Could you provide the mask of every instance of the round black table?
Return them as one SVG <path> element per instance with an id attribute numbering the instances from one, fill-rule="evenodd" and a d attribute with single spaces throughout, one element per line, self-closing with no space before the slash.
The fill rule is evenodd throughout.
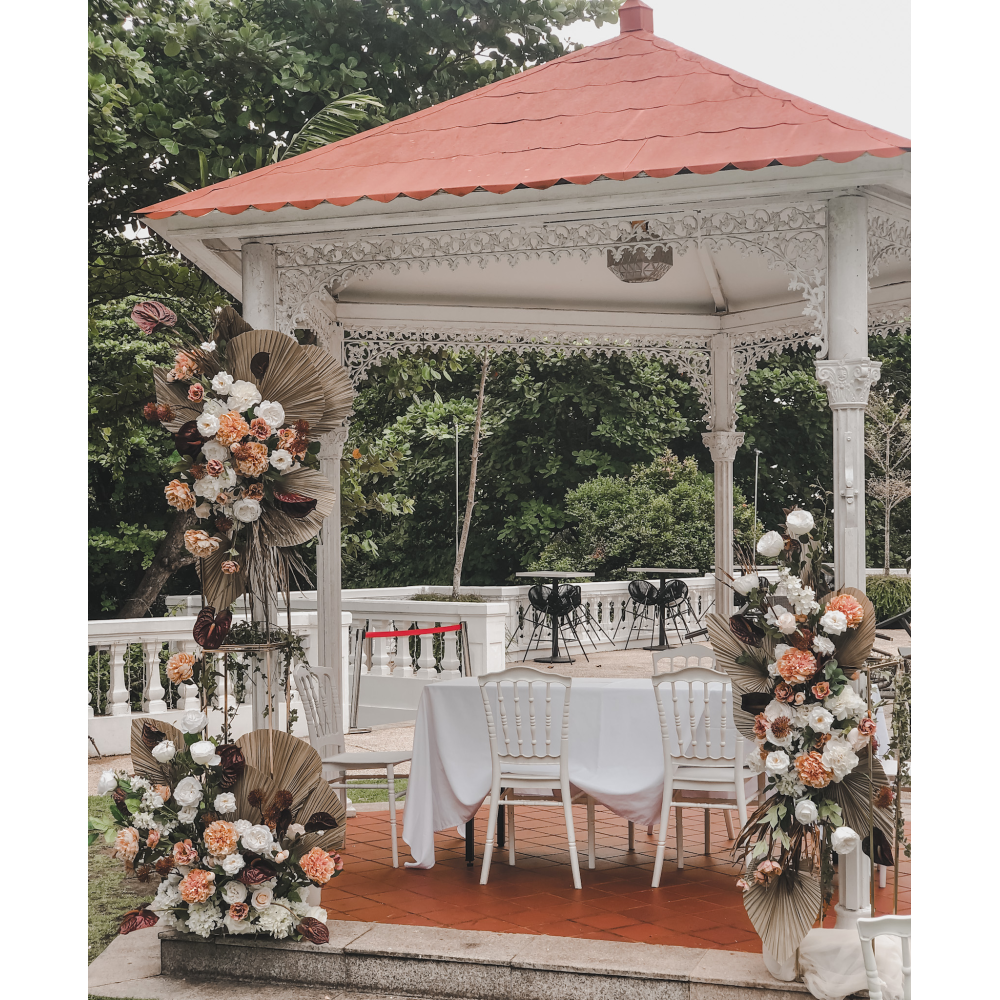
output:
<path id="1" fill-rule="evenodd" d="M 667 602 L 666 587 L 666 580 L 668 576 L 689 575 L 697 575 L 697 569 L 659 568 L 651 568 L 629 567 L 626 572 L 633 573 L 642 573 L 657 576 L 659 581 L 656 606 L 659 612 L 659 644 L 641 648 L 646 650 L 659 651 L 671 648 L 666 640 L 665 619 L 665 610 Z"/>
<path id="2" fill-rule="evenodd" d="M 552 635 L 551 652 L 550 657 L 534 658 L 532 662 L 551 663 L 571 663 L 575 660 L 569 656 L 560 656 L 559 650 L 558 609 L 558 580 L 573 579 L 584 577 L 594 577 L 594 573 L 579 572 L 534 571 L 530 572 L 519 572 L 514 575 L 520 578 L 530 578 L 544 580 L 548 579 L 553 581 L 548 599 L 546 612 L 550 618 L 550 626 Z"/>

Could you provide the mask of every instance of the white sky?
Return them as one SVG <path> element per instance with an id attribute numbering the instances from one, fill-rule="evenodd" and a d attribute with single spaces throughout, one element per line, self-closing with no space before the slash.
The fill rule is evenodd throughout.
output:
<path id="1" fill-rule="evenodd" d="M 677 0 L 645 0 L 654 10 L 654 32 L 660 37 L 766 83 L 846 115 L 910 138 L 910 0 L 718 0 L 682 3 Z M 559 34 L 566 39 L 588 45 L 618 35 L 618 23 L 601 26 L 574 25 Z"/>

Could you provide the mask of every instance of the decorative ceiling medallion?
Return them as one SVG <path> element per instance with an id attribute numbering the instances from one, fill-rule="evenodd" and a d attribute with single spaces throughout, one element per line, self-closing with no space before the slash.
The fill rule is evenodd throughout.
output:
<path id="1" fill-rule="evenodd" d="M 639 283 L 659 281 L 673 265 L 673 251 L 671 247 L 656 246 L 650 247 L 643 246 L 640 241 L 648 231 L 648 224 L 644 222 L 632 222 L 632 236 L 621 237 L 619 241 L 628 245 L 619 250 L 607 249 L 607 267 L 618 279 L 626 283 Z"/>

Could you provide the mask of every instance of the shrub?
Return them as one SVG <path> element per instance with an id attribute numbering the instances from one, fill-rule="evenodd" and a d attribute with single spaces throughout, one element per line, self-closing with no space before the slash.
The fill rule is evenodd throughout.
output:
<path id="1" fill-rule="evenodd" d="M 900 614 L 911 605 L 911 578 L 907 576 L 879 576 L 869 576 L 866 581 L 866 592 L 875 607 L 877 622 L 881 622 Z"/>

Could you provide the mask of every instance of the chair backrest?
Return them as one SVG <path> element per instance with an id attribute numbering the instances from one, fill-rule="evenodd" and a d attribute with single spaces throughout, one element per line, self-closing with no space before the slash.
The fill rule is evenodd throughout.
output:
<path id="1" fill-rule="evenodd" d="M 526 667 L 516 667 L 480 675 L 479 680 L 487 721 L 493 762 L 558 761 L 565 770 L 568 736 L 571 678 Z M 493 711 L 492 698 L 496 700 L 499 719 L 499 725 Z M 557 689 L 557 702 L 553 705 L 553 689 Z"/>
<path id="2" fill-rule="evenodd" d="M 530 587 L 528 593 L 529 602 L 535 610 L 546 611 L 548 604 L 550 588 L 546 585 L 542 584 L 537 584 Z"/>
<path id="3" fill-rule="evenodd" d="M 681 602 L 688 597 L 689 590 L 687 585 L 683 580 L 673 579 L 666 582 L 664 588 L 665 600 L 670 604 Z"/>
<path id="4" fill-rule="evenodd" d="M 868 982 L 869 1000 L 882 1000 L 882 994 L 874 949 L 874 938 L 883 935 L 895 935 L 901 938 L 903 1000 L 911 1000 L 911 916 L 888 915 L 874 918 L 858 918 L 857 925 Z"/>
<path id="5" fill-rule="evenodd" d="M 683 660 L 683 666 L 677 669 L 682 669 L 692 666 L 702 666 L 701 661 L 706 658 L 711 659 L 711 667 L 715 669 L 716 659 L 714 650 L 702 644 L 692 644 L 665 650 L 656 650 L 652 651 L 653 671 L 654 675 L 661 672 L 671 672 L 675 669 L 673 665 L 675 660 Z"/>
<path id="6" fill-rule="evenodd" d="M 633 601 L 642 605 L 649 606 L 656 603 L 657 591 L 655 587 L 647 581 L 637 580 L 632 580 L 628 586 L 628 592 Z"/>
<path id="7" fill-rule="evenodd" d="M 702 667 L 692 667 L 670 673 L 657 674 L 651 678 L 658 707 L 665 758 L 722 759 L 733 760 L 742 749 L 742 737 L 736 729 L 733 716 L 732 681 L 726 673 Z"/>
<path id="8" fill-rule="evenodd" d="M 293 678 L 303 706 L 309 733 L 310 744 L 319 752 L 321 757 L 337 750 L 342 742 L 342 730 L 338 714 L 339 701 L 336 689 L 336 678 L 331 668 L 300 665 L 294 669 Z"/>

